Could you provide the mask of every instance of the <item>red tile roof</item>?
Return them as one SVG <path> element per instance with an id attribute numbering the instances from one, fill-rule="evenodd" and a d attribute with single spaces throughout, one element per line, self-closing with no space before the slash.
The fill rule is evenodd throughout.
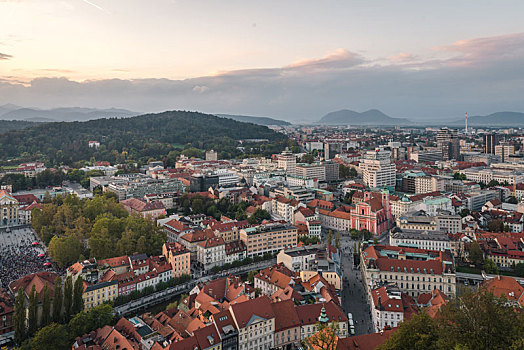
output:
<path id="1" fill-rule="evenodd" d="M 271 306 L 271 301 L 268 296 L 265 295 L 242 303 L 236 304 L 231 305 L 231 310 L 236 321 L 237 326 L 240 328 L 244 328 L 250 325 L 250 322 L 253 316 L 256 316 L 266 320 L 272 319 L 276 317 Z"/>
<path id="2" fill-rule="evenodd" d="M 289 299 L 289 300 L 282 301 L 270 304 L 275 315 L 275 332 L 279 332 L 287 329 L 296 327 L 300 327 L 300 323 L 298 315 L 295 309 L 295 306 L 293 301 Z"/>

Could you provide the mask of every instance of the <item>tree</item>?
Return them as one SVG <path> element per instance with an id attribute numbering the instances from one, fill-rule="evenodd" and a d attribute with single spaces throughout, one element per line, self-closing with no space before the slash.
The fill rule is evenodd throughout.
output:
<path id="1" fill-rule="evenodd" d="M 37 330 L 38 328 L 38 294 L 36 291 L 36 287 L 34 283 L 29 294 L 28 315 L 28 333 L 31 337 Z"/>
<path id="2" fill-rule="evenodd" d="M 328 230 L 328 235 L 327 240 L 328 244 L 332 244 L 333 242 L 333 233 L 331 229 Z"/>
<path id="3" fill-rule="evenodd" d="M 486 273 L 491 274 L 499 274 L 499 269 L 496 263 L 492 260 L 488 258 L 486 259 L 485 259 L 483 268 Z"/>
<path id="4" fill-rule="evenodd" d="M 248 218 L 248 222 L 251 224 L 256 224 L 260 223 L 264 220 L 268 220 L 271 219 L 271 215 L 265 210 L 259 208 Z"/>
<path id="5" fill-rule="evenodd" d="M 504 221 L 500 219 L 496 219 L 498 220 L 492 220 L 488 222 L 488 230 L 491 232 L 503 232 L 504 230 Z"/>
<path id="6" fill-rule="evenodd" d="M 306 163 L 310 164 L 314 162 L 315 158 L 314 158 L 313 154 L 309 153 L 305 154 L 304 154 L 301 159 L 301 163 Z"/>
<path id="7" fill-rule="evenodd" d="M 22 343 L 26 336 L 26 308 L 25 291 L 21 286 L 18 291 L 15 299 L 14 316 L 14 321 L 15 341 L 18 345 Z"/>
<path id="8" fill-rule="evenodd" d="M 70 317 L 72 313 L 72 305 L 73 291 L 73 287 L 72 276 L 71 275 L 67 276 L 67 277 L 65 281 L 64 288 L 64 319 L 66 322 L 69 321 Z"/>
<path id="9" fill-rule="evenodd" d="M 400 323 L 398 330 L 394 332 L 386 342 L 379 347 L 380 350 L 409 349 L 418 350 L 437 349 L 438 334 L 438 330 L 433 320 L 424 312 L 413 315 L 409 321 Z"/>
<path id="10" fill-rule="evenodd" d="M 468 291 L 458 298 L 451 300 L 448 304 L 441 307 L 436 322 L 423 312 L 413 316 L 410 320 L 402 322 L 399 327 L 379 349 L 453 349 L 457 350 L 474 349 L 522 349 L 524 334 L 524 314 L 517 308 L 505 299 L 497 298 L 487 290 L 481 288 L 477 293 Z"/>
<path id="11" fill-rule="evenodd" d="M 514 204 L 518 204 L 518 201 L 516 197 L 512 196 L 510 196 L 507 201 L 507 203 Z"/>
<path id="12" fill-rule="evenodd" d="M 70 332 L 71 338 L 73 338 L 105 326 L 112 323 L 113 317 L 113 310 L 111 306 L 107 304 L 101 304 L 97 306 L 92 308 L 88 312 L 82 311 L 78 313 L 70 320 L 68 324 L 68 328 Z"/>
<path id="13" fill-rule="evenodd" d="M 178 308 L 178 300 L 175 301 L 167 305 L 165 309 L 166 311 L 171 309 L 175 309 Z"/>
<path id="14" fill-rule="evenodd" d="M 49 246 L 49 253 L 52 258 L 62 267 L 67 266 L 74 262 L 78 260 L 83 251 L 83 247 L 79 240 L 72 237 L 60 237 L 54 236 L 51 240 Z"/>
<path id="15" fill-rule="evenodd" d="M 49 284 L 45 283 L 42 294 L 42 311 L 40 323 L 40 326 L 43 327 L 47 326 L 50 323 L 51 319 L 51 315 L 50 311 L 51 311 L 50 297 L 48 285 Z"/>
<path id="16" fill-rule="evenodd" d="M 524 277 L 524 263 L 520 263 L 516 264 L 515 269 L 514 267 L 515 272 L 518 277 Z"/>
<path id="17" fill-rule="evenodd" d="M 462 218 L 463 218 L 470 214 L 470 211 L 466 208 L 465 208 L 461 210 L 459 214 Z"/>
<path id="18" fill-rule="evenodd" d="M 252 284 L 254 283 L 254 277 L 258 274 L 258 270 L 253 270 L 248 273 L 247 281 Z"/>
<path id="19" fill-rule="evenodd" d="M 65 326 L 55 323 L 53 323 L 41 329 L 36 333 L 31 342 L 31 350 L 63 350 L 71 348 L 69 335 Z"/>
<path id="20" fill-rule="evenodd" d="M 54 284 L 53 309 L 53 316 L 52 318 L 53 322 L 61 322 L 62 316 L 63 299 L 62 288 L 62 280 L 60 276 L 59 276 L 55 279 Z"/>
<path id="21" fill-rule="evenodd" d="M 501 184 L 496 180 L 491 180 L 487 185 L 487 187 L 493 187 L 498 186 Z"/>
<path id="22" fill-rule="evenodd" d="M 484 258 L 483 253 L 477 241 L 475 241 L 471 243 L 469 251 L 469 255 L 468 257 L 469 261 L 476 265 L 477 265 L 481 264 Z"/>
<path id="23" fill-rule="evenodd" d="M 308 349 L 315 350 L 319 349 L 326 350 L 333 350 L 337 349 L 338 335 L 337 337 L 338 323 L 336 322 L 332 322 L 328 324 L 320 322 L 317 322 L 316 325 L 317 332 L 308 338 L 304 339 L 304 346 Z"/>
<path id="24" fill-rule="evenodd" d="M 504 299 L 496 297 L 488 291 L 481 289 L 476 293 L 469 291 L 457 299 L 451 301 L 441 308 L 442 319 L 439 323 L 440 334 L 439 345 L 441 349 L 453 349 L 458 347 L 462 349 L 509 349 L 515 343 L 524 338 L 524 314 Z"/>
<path id="25" fill-rule="evenodd" d="M 79 313 L 83 308 L 83 300 L 82 296 L 84 288 L 83 283 L 83 279 L 80 275 L 76 280 L 74 284 L 73 296 L 72 313 L 75 314 Z"/>
<path id="26" fill-rule="evenodd" d="M 90 330 L 95 330 L 111 323 L 114 317 L 113 313 L 113 309 L 111 305 L 107 304 L 101 304 L 91 309 L 88 313 L 88 324 Z"/>
<path id="27" fill-rule="evenodd" d="M 340 232 L 337 232 L 337 233 L 335 237 L 335 245 L 337 249 L 340 249 L 341 248 L 341 244 L 340 242 L 341 236 Z"/>

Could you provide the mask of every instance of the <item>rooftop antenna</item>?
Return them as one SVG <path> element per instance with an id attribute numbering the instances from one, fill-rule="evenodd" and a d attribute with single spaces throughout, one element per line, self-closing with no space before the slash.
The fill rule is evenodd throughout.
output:
<path id="1" fill-rule="evenodd" d="M 468 134 L 468 114 L 466 111 L 465 116 L 465 134 Z"/>

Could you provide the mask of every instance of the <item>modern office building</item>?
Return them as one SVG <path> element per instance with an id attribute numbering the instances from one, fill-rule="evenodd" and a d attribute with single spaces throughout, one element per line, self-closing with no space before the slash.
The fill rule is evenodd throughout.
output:
<path id="1" fill-rule="evenodd" d="M 296 175 L 296 156 L 288 150 L 284 150 L 279 156 L 278 154 L 278 167 L 285 170 L 287 174 L 292 175 Z"/>
<path id="2" fill-rule="evenodd" d="M 495 154 L 495 147 L 498 143 L 500 138 L 498 134 L 492 133 L 487 133 L 483 135 L 484 153 L 489 154 Z"/>
<path id="3" fill-rule="evenodd" d="M 439 149 L 442 153 L 442 160 L 447 161 L 445 160 L 459 159 L 460 155 L 460 147 L 457 130 L 455 129 L 443 128 L 438 131 L 437 136 L 437 145 Z"/>
<path id="4" fill-rule="evenodd" d="M 391 152 L 380 148 L 378 148 L 373 151 L 368 151 L 360 164 L 360 168 L 362 169 L 364 183 L 368 186 L 373 188 L 388 187 L 394 187 L 396 182 L 395 178 L 396 170 L 395 166 L 390 160 Z"/>

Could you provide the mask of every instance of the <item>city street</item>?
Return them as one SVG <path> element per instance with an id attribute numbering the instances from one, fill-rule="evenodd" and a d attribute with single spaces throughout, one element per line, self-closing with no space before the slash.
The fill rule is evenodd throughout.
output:
<path id="1" fill-rule="evenodd" d="M 355 323 L 355 334 L 357 335 L 366 334 L 372 332 L 369 303 L 368 305 L 365 291 L 360 278 L 360 270 L 353 267 L 353 255 L 352 253 L 354 241 L 347 236 L 342 236 L 341 243 L 341 248 L 342 262 L 341 266 L 344 278 L 342 296 L 341 294 L 343 308 L 346 313 L 351 312 Z"/>

